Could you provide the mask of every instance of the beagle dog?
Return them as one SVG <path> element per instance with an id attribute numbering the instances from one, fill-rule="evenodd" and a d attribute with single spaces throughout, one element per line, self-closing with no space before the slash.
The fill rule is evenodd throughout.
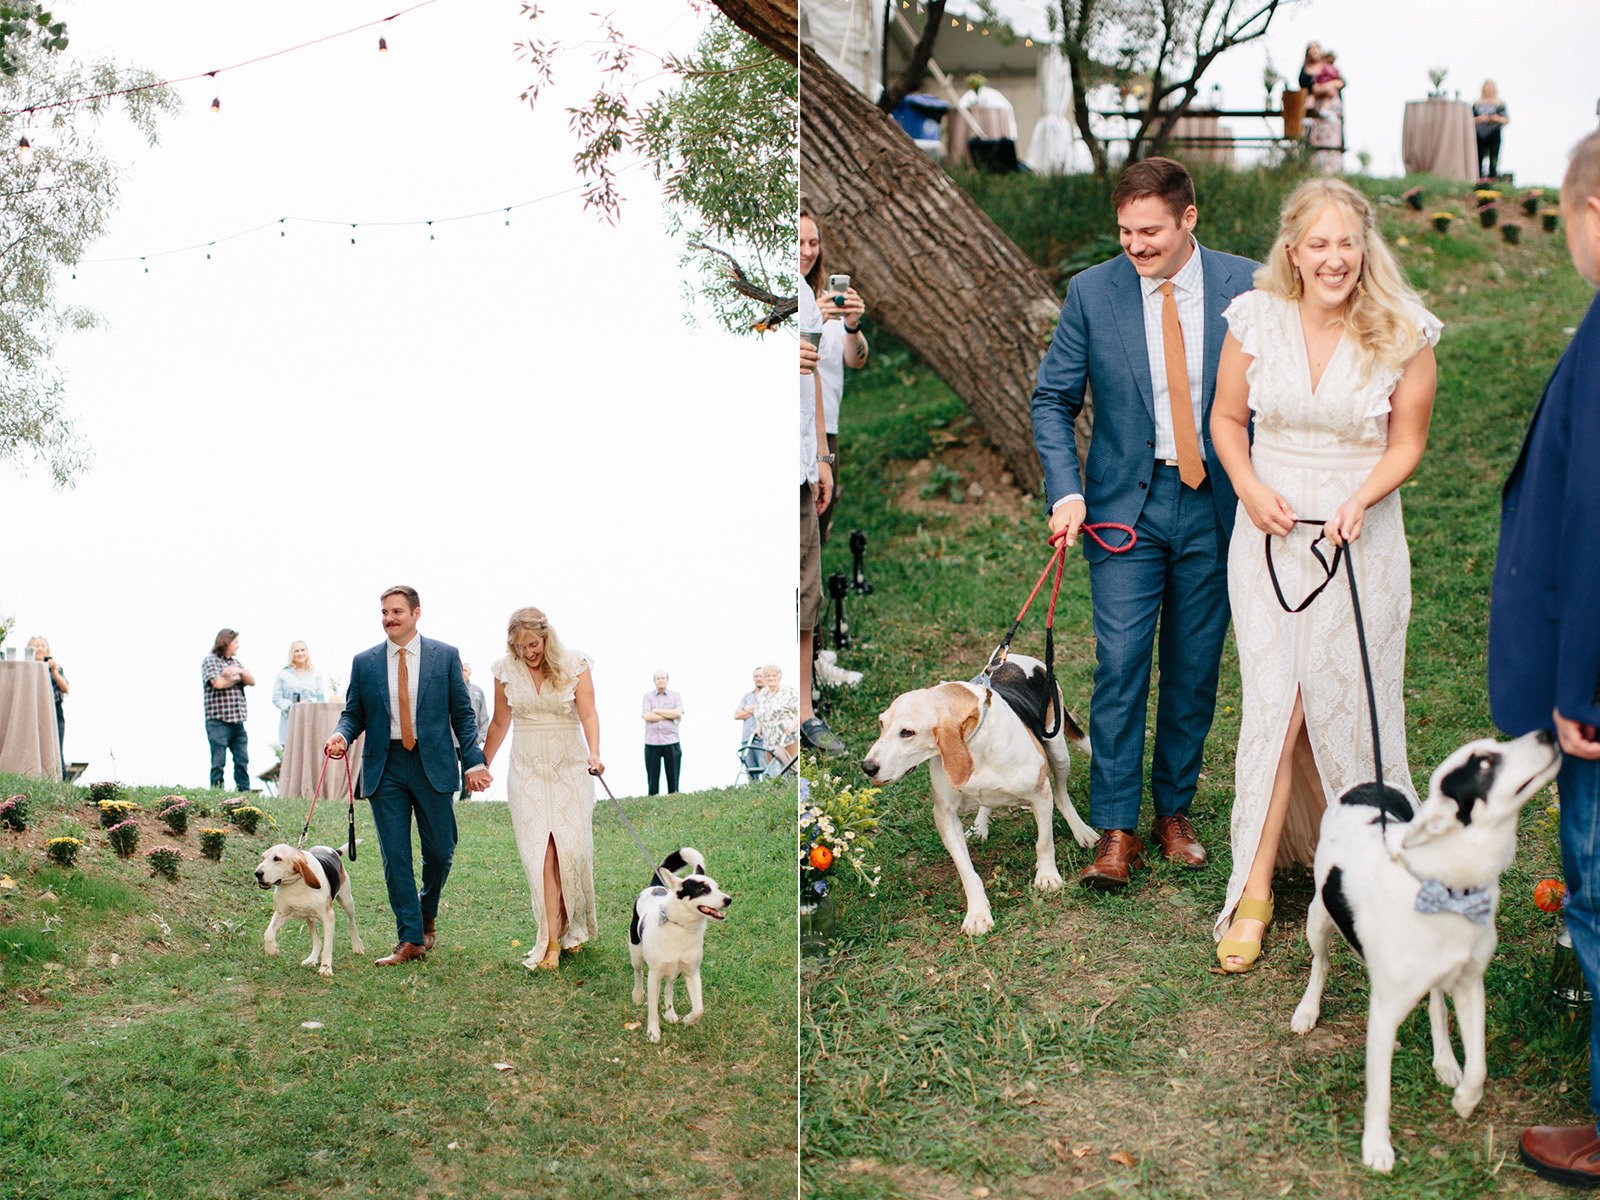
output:
<path id="1" fill-rule="evenodd" d="M 981 879 L 972 865 L 959 815 L 978 809 L 1026 806 L 1032 809 L 1037 826 L 1035 887 L 1048 891 L 1060 890 L 1063 882 L 1055 860 L 1052 807 L 1060 811 L 1080 847 L 1095 845 L 1097 833 L 1078 816 L 1068 793 L 1069 741 L 1088 754 L 1090 740 L 1064 708 L 1059 687 L 1052 684 L 1040 660 L 1013 654 L 985 682 L 945 683 L 899 695 L 880 717 L 880 735 L 861 764 L 865 774 L 880 786 L 895 782 L 923 762 L 928 761 L 934 824 L 962 879 L 967 906 L 961 932 L 968 935 L 984 934 L 994 923 Z M 1048 739 L 1042 735 L 1058 713 L 1061 727 Z"/>
<path id="2" fill-rule="evenodd" d="M 293 920 L 304 919 L 310 931 L 311 951 L 300 965 L 318 965 L 318 974 L 331 977 L 335 900 L 344 909 L 350 921 L 352 951 L 358 955 L 366 953 L 357 929 L 351 885 L 342 859 L 342 851 L 325 846 L 312 846 L 308 852 L 283 843 L 268 848 L 254 874 L 260 889 L 275 889 L 274 910 L 264 935 L 264 948 L 268 956 L 276 957 L 279 952 L 276 936 L 279 929 Z"/>

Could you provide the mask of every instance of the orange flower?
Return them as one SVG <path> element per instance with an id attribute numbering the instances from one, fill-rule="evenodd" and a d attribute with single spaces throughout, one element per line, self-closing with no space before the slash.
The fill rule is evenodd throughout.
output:
<path id="1" fill-rule="evenodd" d="M 834 855 L 830 848 L 822 844 L 818 844 L 812 848 L 809 858 L 811 866 L 818 871 L 827 871 L 832 865 Z"/>
<path id="2" fill-rule="evenodd" d="M 1547 878 L 1536 884 L 1533 894 L 1535 904 L 1543 911 L 1550 913 L 1558 912 L 1562 909 L 1566 890 L 1565 886 L 1559 879 Z"/>

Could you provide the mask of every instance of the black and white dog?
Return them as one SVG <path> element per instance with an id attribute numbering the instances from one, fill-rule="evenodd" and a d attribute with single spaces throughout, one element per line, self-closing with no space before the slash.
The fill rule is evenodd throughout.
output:
<path id="1" fill-rule="evenodd" d="M 1325 811 L 1315 861 L 1316 892 L 1307 915 L 1307 936 L 1314 955 L 1309 982 L 1290 1024 L 1295 1033 L 1308 1033 L 1318 1021 L 1332 935 L 1337 930 L 1364 961 L 1371 981 L 1366 1044 L 1366 1094 L 1362 1155 L 1368 1168 L 1387 1173 L 1395 1161 L 1390 1136 L 1391 1063 L 1399 1026 L 1424 996 L 1428 996 L 1434 1070 L 1441 1083 L 1453 1089 L 1453 1108 L 1467 1118 L 1481 1100 L 1486 1076 L 1484 972 L 1495 950 L 1500 876 L 1514 858 L 1518 815 L 1530 798 L 1557 773 L 1561 756 L 1551 732 L 1541 730 L 1508 743 L 1478 740 L 1456 750 L 1433 772 L 1428 795 L 1417 812 L 1397 790 L 1368 783 L 1352 789 Z M 1454 1004 L 1466 1064 L 1458 1063 L 1449 1038 L 1445 993 Z"/>
<path id="2" fill-rule="evenodd" d="M 694 847 L 684 847 L 668 855 L 656 872 L 656 879 L 638 895 L 629 931 L 629 948 L 634 978 L 632 998 L 634 1004 L 645 1003 L 648 988 L 648 1037 L 651 1042 L 660 1042 L 661 992 L 665 992 L 664 1016 L 671 1024 L 679 1021 L 674 1002 L 674 980 L 683 975 L 691 1009 L 682 1023 L 693 1026 L 703 1016 L 701 969 L 707 920 L 723 921 L 733 900 L 706 873 L 705 859 Z"/>

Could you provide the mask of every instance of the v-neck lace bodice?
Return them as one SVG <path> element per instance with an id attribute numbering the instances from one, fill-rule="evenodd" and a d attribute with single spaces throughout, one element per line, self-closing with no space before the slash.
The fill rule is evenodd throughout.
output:
<path id="1" fill-rule="evenodd" d="M 1256 440 L 1293 450 L 1333 449 L 1345 453 L 1357 448 L 1381 451 L 1386 448 L 1390 399 L 1402 371 L 1374 362 L 1368 372 L 1363 356 L 1342 336 L 1313 390 L 1307 346 L 1297 304 L 1258 290 L 1238 296 L 1224 314 L 1232 333 L 1251 360 L 1246 372 Z M 1413 315 L 1419 331 L 1429 345 L 1437 343 L 1442 325 L 1432 314 L 1418 307 Z"/>

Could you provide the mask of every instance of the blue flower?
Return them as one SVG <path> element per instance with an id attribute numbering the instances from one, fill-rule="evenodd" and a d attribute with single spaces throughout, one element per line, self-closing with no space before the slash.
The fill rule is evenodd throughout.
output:
<path id="1" fill-rule="evenodd" d="M 825 881 L 818 879 L 812 886 L 812 890 L 819 896 L 825 895 L 827 890 L 827 885 Z"/>

